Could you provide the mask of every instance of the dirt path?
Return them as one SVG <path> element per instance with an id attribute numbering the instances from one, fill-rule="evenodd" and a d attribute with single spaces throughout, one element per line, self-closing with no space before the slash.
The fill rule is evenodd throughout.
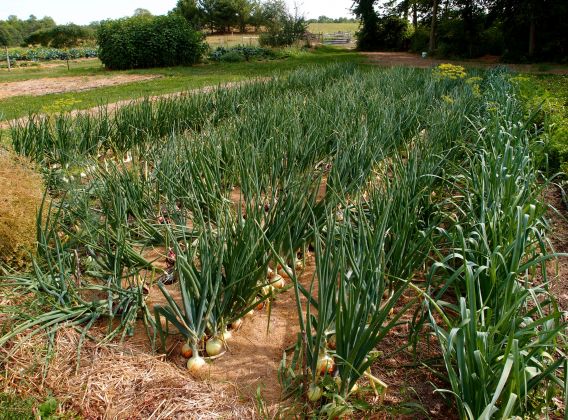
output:
<path id="1" fill-rule="evenodd" d="M 560 189 L 556 186 L 550 186 L 545 193 L 545 199 L 547 204 L 551 206 L 547 214 L 551 227 L 549 238 L 556 253 L 568 253 L 568 210 L 563 202 Z M 549 264 L 549 274 L 552 279 L 552 291 L 558 300 L 560 307 L 563 311 L 568 311 L 568 258 L 564 257 L 556 261 Z"/>
<path id="2" fill-rule="evenodd" d="M 44 78 L 21 81 L 0 83 L 0 100 L 13 97 L 22 96 L 37 96 L 49 94 L 71 92 L 79 92 L 103 87 L 116 86 L 129 83 L 151 80 L 162 76 L 158 75 L 145 75 L 123 74 L 117 74 L 112 76 L 90 76 L 70 77 Z"/>
<path id="3" fill-rule="evenodd" d="M 568 74 L 568 70 L 567 66 L 534 64 L 507 64 L 499 62 L 499 57 L 495 56 L 488 56 L 473 60 L 456 60 L 429 58 L 422 59 L 420 55 L 416 54 L 401 52 L 367 52 L 362 54 L 369 58 L 370 63 L 380 66 L 390 67 L 397 66 L 402 66 L 424 68 L 430 68 L 438 65 L 442 63 L 450 63 L 467 67 L 482 68 L 489 68 L 497 66 L 506 66 L 512 70 L 525 73 L 546 74 L 553 74 L 564 75 Z"/>

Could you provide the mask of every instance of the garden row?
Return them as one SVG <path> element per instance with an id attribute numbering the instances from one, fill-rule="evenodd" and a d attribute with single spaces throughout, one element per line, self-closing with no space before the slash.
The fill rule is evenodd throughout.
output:
<path id="1" fill-rule="evenodd" d="M 408 326 L 408 348 L 434 337 L 441 357 L 436 361 L 417 359 L 445 378 L 446 390 L 461 418 L 511 417 L 552 411 L 566 384 L 565 320 L 548 288 L 546 262 L 554 258 L 546 239 L 545 205 L 539 202 L 544 185 L 534 160 L 534 132 L 525 119 L 509 74 L 498 71 L 468 77 L 463 70 L 446 66 L 432 72 L 413 69 L 361 70 L 347 64 L 295 71 L 289 76 L 207 93 L 136 103 L 110 113 L 103 107 L 97 115 L 37 117 L 12 128 L 13 149 L 40 164 L 48 186 L 44 207 L 38 214 L 38 247 L 31 271 L 14 273 L 3 280 L 3 286 L 36 293 L 48 309 L 40 316 L 14 318 L 12 331 L 0 338 L 2 346 L 23 332 L 75 325 L 87 334 L 92 325 L 109 320 L 108 340 L 131 334 L 142 317 L 150 341 L 159 351 L 171 337 L 182 337 L 190 371 L 197 374 L 205 362 L 222 354 L 232 329 L 264 302 L 289 289 L 296 296 L 299 339 L 282 361 L 279 377 L 287 396 L 303 402 L 302 412 L 335 415 L 361 409 L 357 389 L 365 379 L 377 395 L 389 385 L 381 375 L 379 345 L 400 324 Z M 315 274 L 307 282 L 300 275 L 310 252 L 315 258 Z M 163 296 L 162 304 L 152 304 L 147 297 L 155 291 Z"/>
<path id="2" fill-rule="evenodd" d="M 12 48 L 7 51 L 11 61 L 43 61 L 60 60 L 86 58 L 93 58 L 98 56 L 98 50 L 95 48 L 75 48 L 67 49 L 45 48 Z M 6 53 L 4 50 L 0 50 L 0 61 L 7 61 Z"/>

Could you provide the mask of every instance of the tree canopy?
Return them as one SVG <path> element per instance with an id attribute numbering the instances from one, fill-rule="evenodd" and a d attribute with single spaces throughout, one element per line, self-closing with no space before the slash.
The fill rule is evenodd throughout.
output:
<path id="1" fill-rule="evenodd" d="M 0 45 L 14 46 L 37 45 L 48 46 L 56 48 L 60 48 L 73 47 L 86 41 L 90 42 L 94 42 L 96 28 L 99 24 L 95 22 L 89 25 L 77 25 L 73 24 L 61 25 L 57 25 L 51 17 L 45 17 L 39 20 L 35 15 L 30 15 L 28 19 L 22 20 L 14 16 L 10 16 L 5 20 L 0 20 Z"/>
<path id="2" fill-rule="evenodd" d="M 23 43 L 30 45 L 39 44 L 46 47 L 61 48 L 65 48 L 77 46 L 83 41 L 94 40 L 95 36 L 94 30 L 73 24 L 66 25 L 58 25 L 48 29 L 43 29 L 35 32 L 26 37 Z"/>
<path id="3" fill-rule="evenodd" d="M 248 27 L 254 27 L 257 31 L 262 27 L 269 27 L 273 22 L 281 20 L 288 15 L 286 4 L 283 0 L 269 0 L 265 1 L 255 0 L 178 0 L 177 4 L 172 13 L 181 15 L 197 29 L 206 29 L 217 32 L 230 32 L 233 28 L 245 33 Z"/>
<path id="4" fill-rule="evenodd" d="M 386 36 L 381 31 L 379 22 L 387 16 L 395 16 L 412 23 L 413 33 L 410 46 L 418 51 L 428 51 L 441 56 L 474 57 L 489 54 L 502 56 L 506 59 L 517 61 L 534 60 L 568 60 L 568 32 L 565 25 L 568 20 L 568 1 L 564 0 L 371 0 L 355 0 L 353 10 L 363 26 L 359 34 L 359 48 L 364 49 L 382 49 L 380 38 Z"/>
<path id="5" fill-rule="evenodd" d="M 30 15 L 28 19 L 22 20 L 15 16 L 11 15 L 5 20 L 0 20 L 0 33 L 2 33 L 6 40 L 6 44 L 9 46 L 20 46 L 28 36 L 37 31 L 51 28 L 57 25 L 51 17 L 45 17 L 39 20 L 35 15 Z"/>

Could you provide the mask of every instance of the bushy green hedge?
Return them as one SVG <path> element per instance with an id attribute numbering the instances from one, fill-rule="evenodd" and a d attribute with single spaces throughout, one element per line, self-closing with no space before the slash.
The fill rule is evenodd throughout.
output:
<path id="1" fill-rule="evenodd" d="M 166 16 L 139 16 L 114 20 L 108 20 L 102 23 L 97 35 L 99 47 L 99 57 L 106 67 L 112 69 L 122 69 L 163 67 L 194 64 L 199 61 L 206 49 L 202 34 L 195 31 L 183 17 L 174 15 Z"/>

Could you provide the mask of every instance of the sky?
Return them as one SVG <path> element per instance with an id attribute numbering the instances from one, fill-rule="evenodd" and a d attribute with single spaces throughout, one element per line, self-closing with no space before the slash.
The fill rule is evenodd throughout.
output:
<path id="1" fill-rule="evenodd" d="M 154 14 L 164 14 L 175 6 L 177 0 L 48 0 L 0 0 L 0 20 L 4 20 L 10 15 L 15 15 L 22 19 L 26 19 L 32 14 L 39 18 L 50 16 L 59 24 L 69 23 L 86 24 L 90 22 L 111 18 L 115 18 L 132 15 L 136 8 L 147 9 Z M 322 14 L 333 18 L 349 16 L 349 9 L 352 4 L 352 0 L 297 0 L 299 8 L 306 18 L 316 18 Z M 290 7 L 294 6 L 294 0 L 286 0 Z"/>

